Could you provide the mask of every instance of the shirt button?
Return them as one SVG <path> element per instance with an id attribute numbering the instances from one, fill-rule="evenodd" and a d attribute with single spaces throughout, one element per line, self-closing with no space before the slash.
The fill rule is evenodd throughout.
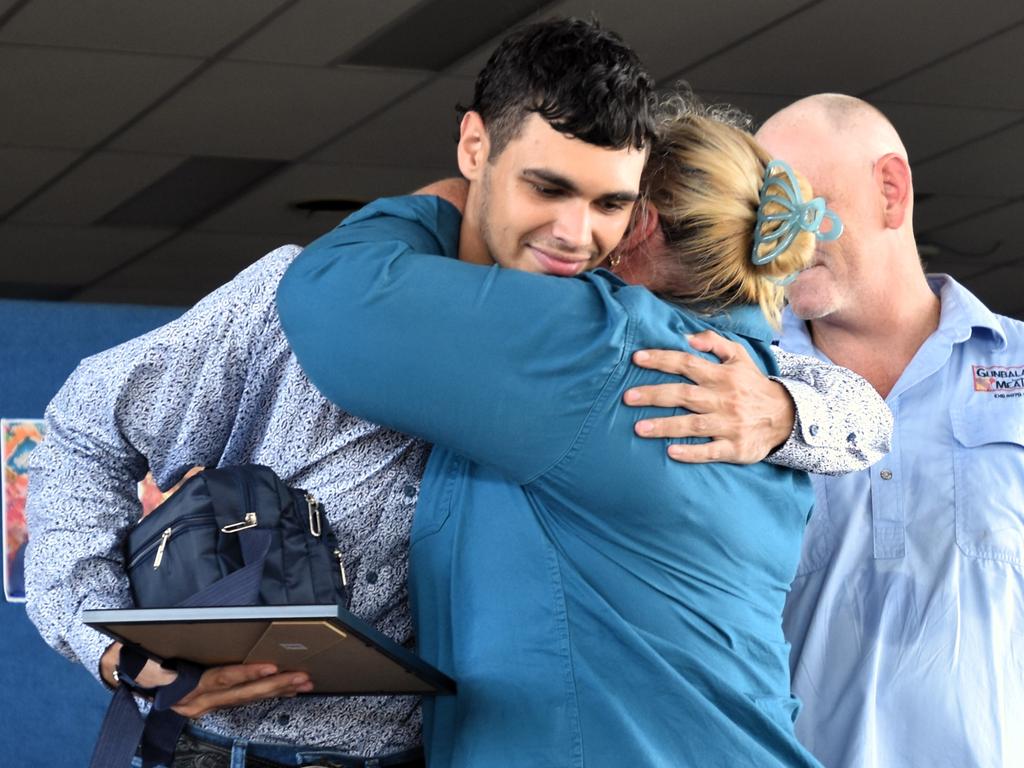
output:
<path id="1" fill-rule="evenodd" d="M 288 725 L 290 721 L 290 717 L 287 713 L 283 713 L 278 715 L 277 720 L 278 724 L 282 726 Z"/>
<path id="2" fill-rule="evenodd" d="M 892 479 L 893 475 L 892 471 L 887 470 L 883 470 L 879 473 L 882 480 L 888 480 Z"/>
<path id="3" fill-rule="evenodd" d="M 808 429 L 809 433 L 813 437 L 818 434 L 819 428 L 817 424 L 811 424 Z"/>
<path id="4" fill-rule="evenodd" d="M 411 498 L 416 495 L 417 491 L 416 487 L 412 484 L 407 484 L 403 487 L 403 491 L 406 497 Z"/>
<path id="5" fill-rule="evenodd" d="M 366 582 L 370 584 L 376 584 L 378 577 L 377 571 L 368 571 L 365 576 Z"/>

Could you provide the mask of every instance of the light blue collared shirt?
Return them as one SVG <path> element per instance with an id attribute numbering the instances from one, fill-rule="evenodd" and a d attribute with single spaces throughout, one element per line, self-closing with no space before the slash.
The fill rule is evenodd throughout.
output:
<path id="1" fill-rule="evenodd" d="M 1024 766 L 1024 510 L 1024 323 L 992 314 L 979 300 L 948 276 L 932 276 L 929 283 L 941 300 L 940 325 L 916 353 L 886 400 L 896 419 L 891 453 L 868 470 L 841 477 L 815 477 L 816 506 L 805 537 L 800 566 L 786 607 L 785 630 L 790 643 L 794 693 L 805 703 L 796 727 L 799 738 L 828 768 L 956 768 Z M 781 345 L 789 351 L 823 357 L 813 346 L 805 324 L 786 311 Z"/>

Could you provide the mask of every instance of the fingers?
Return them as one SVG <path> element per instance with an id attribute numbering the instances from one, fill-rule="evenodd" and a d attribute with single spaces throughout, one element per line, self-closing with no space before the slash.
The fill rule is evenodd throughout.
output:
<path id="1" fill-rule="evenodd" d="M 734 446 L 731 442 L 723 440 L 714 440 L 709 442 L 700 444 L 672 444 L 668 446 L 667 453 L 672 460 L 682 463 L 702 463 L 723 462 L 743 464 L 753 462 L 740 460 Z"/>
<path id="2" fill-rule="evenodd" d="M 713 377 L 718 364 L 689 353 L 676 350 L 650 349 L 635 352 L 632 359 L 635 365 L 642 368 L 657 370 L 665 373 L 683 376 L 699 384 L 704 383 Z"/>
<path id="3" fill-rule="evenodd" d="M 747 350 L 740 344 L 726 339 L 712 331 L 708 330 L 687 336 L 687 340 L 694 349 L 715 355 L 723 363 L 728 363 L 743 358 L 750 359 Z"/>
<path id="4" fill-rule="evenodd" d="M 638 435 L 647 438 L 713 437 L 715 433 L 715 425 L 712 419 L 703 414 L 690 414 L 684 415 L 642 420 L 637 422 L 634 426 L 635 431 Z"/>
<path id="5" fill-rule="evenodd" d="M 216 709 L 238 706 L 269 698 L 289 697 L 312 691 L 313 687 L 308 675 L 301 672 L 278 672 L 273 665 L 248 664 L 212 668 L 204 672 L 196 689 L 172 709 L 187 717 L 197 717 Z"/>
<path id="6" fill-rule="evenodd" d="M 624 394 L 623 399 L 626 404 L 633 406 L 652 406 L 670 408 L 683 408 L 697 412 L 707 412 L 713 404 L 715 397 L 714 393 L 708 390 L 691 384 L 681 383 L 665 383 L 667 384 L 640 386 L 627 390 Z"/>

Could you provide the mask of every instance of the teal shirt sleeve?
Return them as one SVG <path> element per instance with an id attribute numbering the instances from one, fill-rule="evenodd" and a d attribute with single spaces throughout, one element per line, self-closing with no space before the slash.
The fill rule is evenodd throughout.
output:
<path id="1" fill-rule="evenodd" d="M 444 446 L 476 462 L 498 468 L 519 483 L 528 483 L 569 452 L 591 409 L 622 361 L 629 318 L 608 284 L 598 284 L 591 278 L 567 279 L 462 263 L 455 259 L 460 218 L 455 209 L 434 197 L 389 198 L 370 205 L 312 244 L 296 260 L 278 286 L 278 310 L 290 344 L 310 379 L 326 397 L 351 413 Z M 538 322 L 548 312 L 556 317 Z"/>

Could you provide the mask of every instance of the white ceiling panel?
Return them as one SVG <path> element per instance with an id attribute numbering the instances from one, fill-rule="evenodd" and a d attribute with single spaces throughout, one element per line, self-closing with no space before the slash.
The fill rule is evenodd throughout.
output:
<path id="1" fill-rule="evenodd" d="M 91 157 L 12 217 L 11 221 L 38 223 L 52 223 L 71 226 L 84 226 L 92 223 L 127 199 L 151 184 L 183 161 L 181 156 L 133 154 L 112 152 L 101 152 Z"/>
<path id="2" fill-rule="evenodd" d="M 1016 61 L 1024 74 L 1024 64 L 1020 64 L 1021 52 L 1024 48 L 1024 24 L 923 70 L 877 92 L 877 97 L 926 104 L 949 104 L 978 108 L 1003 108 L 1024 110 L 1024 86 L 1019 77 L 1015 87 L 1010 87 L 1001 75 L 1005 70 L 1007 61 Z"/>
<path id="3" fill-rule="evenodd" d="M 0 143 L 36 147 L 84 148 L 94 144 L 107 136 L 189 73 L 198 63 L 190 59 L 130 55 L 15 46 L 0 46 L 0 102 L 3 106 L 3 118 L 0 122 Z"/>
<path id="4" fill-rule="evenodd" d="M 0 147 L 0 217 L 51 178 L 65 168 L 80 154 L 70 150 L 49 150 Z"/>
<path id="5" fill-rule="evenodd" d="M 705 63 L 682 72 L 698 92 L 707 90 L 758 91 L 769 93 L 805 94 L 826 91 L 859 93 L 897 77 L 1019 20 L 1024 15 L 1019 0 L 999 0 L 971 5 L 969 13 L 961 3 L 939 3 L 932 0 L 837 0 L 814 4 L 804 12 Z M 715 36 L 721 41 L 722 29 Z"/>
<path id="6" fill-rule="evenodd" d="M 455 139 L 458 129 L 455 107 L 457 103 L 469 104 L 473 95 L 473 78 L 441 77 L 354 130 L 313 157 L 314 162 L 362 163 L 366 164 L 447 167 L 455 171 Z"/>
<path id="7" fill-rule="evenodd" d="M 918 163 L 914 169 L 915 188 L 920 192 L 1012 197 L 1024 194 L 1024 122 L 1017 125 L 924 163 Z"/>
<path id="8" fill-rule="evenodd" d="M 394 21 L 411 8 L 418 4 L 418 0 L 317 0 L 301 0 L 231 53 L 232 59 L 316 66 L 323 66 L 348 53 L 384 26 Z"/>
<path id="9" fill-rule="evenodd" d="M 417 187 L 451 174 L 442 168 L 419 168 L 414 172 L 393 166 L 304 164 L 295 166 L 271 179 L 202 223 L 202 231 L 279 233 L 283 237 L 293 236 L 293 240 L 282 240 L 281 243 L 299 241 L 304 244 L 337 225 L 345 214 L 337 211 L 322 211 L 311 214 L 291 207 L 297 202 L 313 200 L 342 199 L 368 202 L 379 197 L 407 194 Z"/>
<path id="10" fill-rule="evenodd" d="M 119 138 L 113 148 L 138 152 L 165 151 L 175 153 L 275 159 L 293 159 L 328 139 L 409 89 L 424 78 L 424 73 L 375 70 L 361 68 L 325 69 L 224 61 L 213 67 Z"/>
<path id="11" fill-rule="evenodd" d="M 226 235 L 211 233 L 188 233 L 174 239 L 83 292 L 75 300 L 188 306 L 229 280 L 244 268 L 281 244 L 275 237 L 260 234 Z"/>
<path id="12" fill-rule="evenodd" d="M 167 232 L 156 230 L 129 230 L 108 228 L 44 227 L 16 224 L 2 224 L 0 228 L 0 260 L 4 282 L 42 283 L 64 285 L 75 285 L 87 282 L 125 261 L 166 236 Z"/>
<path id="13" fill-rule="evenodd" d="M 73 0 L 32 0 L 0 30 L 0 42 L 118 51 L 197 56 L 208 56 L 230 43 L 280 5 L 285 0 L 176 0 L 169 2 L 154 0 Z"/>

